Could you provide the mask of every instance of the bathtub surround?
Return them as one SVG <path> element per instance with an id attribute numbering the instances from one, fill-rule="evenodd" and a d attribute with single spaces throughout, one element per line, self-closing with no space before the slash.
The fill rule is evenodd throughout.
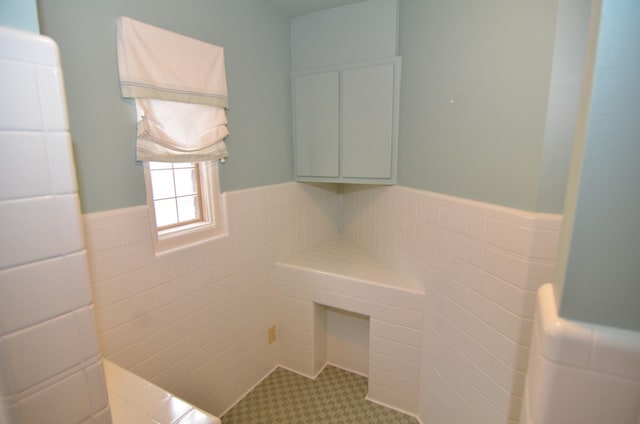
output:
<path id="1" fill-rule="evenodd" d="M 88 269 L 62 79 L 57 46 L 51 39 L 34 34 L 0 27 L 0 144 L 3 153 L 0 162 L 0 239 L 2 243 L 0 258 L 0 398 L 0 422 L 25 424 L 53 423 L 109 424 L 111 420 L 93 312 Z"/>

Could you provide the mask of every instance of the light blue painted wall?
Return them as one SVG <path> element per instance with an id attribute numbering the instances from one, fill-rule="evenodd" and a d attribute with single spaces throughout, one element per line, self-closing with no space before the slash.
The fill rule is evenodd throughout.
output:
<path id="1" fill-rule="evenodd" d="M 0 26 L 7 26 L 36 33 L 40 33 L 38 18 L 36 0 L 0 0 Z"/>
<path id="2" fill-rule="evenodd" d="M 528 1 L 490 0 L 478 2 L 462 0 L 402 0 L 400 4 L 399 53 L 403 58 L 403 67 L 400 115 L 398 182 L 403 185 L 528 210 L 536 210 L 543 150 L 546 112 L 552 59 L 557 1 Z M 554 209 L 561 210 L 562 205 L 554 205 Z"/>
<path id="3" fill-rule="evenodd" d="M 353 4 L 313 13 L 293 18 L 291 24 L 292 52 L 292 71 L 298 71 L 366 61 L 397 56 L 398 8 L 398 0 L 368 0 Z"/>
<path id="4" fill-rule="evenodd" d="M 135 161 L 135 120 L 133 103 L 120 97 L 116 56 L 116 18 L 122 15 L 224 47 L 230 103 L 228 117 L 231 134 L 227 139 L 230 158 L 220 171 L 222 187 L 224 191 L 291 181 L 293 176 L 290 87 L 289 73 L 291 65 L 290 52 L 289 20 L 275 8 L 259 0 L 226 1 L 220 0 L 184 0 L 175 2 L 148 0 L 121 0 L 90 2 L 83 0 L 40 0 L 38 4 L 42 31 L 56 40 L 60 47 L 83 212 L 87 213 L 144 204 L 145 194 L 142 166 Z"/>
<path id="5" fill-rule="evenodd" d="M 540 180 L 536 210 L 546 212 L 561 213 L 564 207 L 566 191 L 578 117 L 587 51 L 587 45 L 592 5 L 590 0 L 559 0 L 556 25 L 553 60 L 546 120 L 544 142 L 540 173 Z"/>
<path id="6" fill-rule="evenodd" d="M 638 258 L 640 250 L 640 167 L 637 162 L 640 157 L 640 52 L 640 3 L 635 0 L 603 0 L 590 101 L 585 107 L 579 138 L 571 179 L 564 227 L 561 236 L 561 250 L 555 288 L 560 305 L 560 315 L 566 318 L 640 331 L 640 262 Z"/>
<path id="7" fill-rule="evenodd" d="M 563 161 L 555 160 L 554 153 L 545 146 L 545 123 L 551 71 L 557 0 L 515 2 L 507 0 L 469 1 L 401 0 L 399 23 L 399 54 L 403 56 L 403 68 L 400 116 L 398 180 L 402 185 L 529 210 L 561 212 L 561 195 L 549 195 L 550 201 L 539 201 L 548 188 L 564 187 Z M 84 213 L 144 204 L 145 198 L 142 168 L 134 159 L 135 124 L 132 104 L 119 97 L 115 50 L 115 18 L 123 15 L 225 46 L 231 106 L 229 113 L 230 136 L 228 142 L 231 159 L 221 169 L 221 183 L 224 191 L 293 180 L 290 80 L 291 58 L 290 21 L 275 8 L 260 0 L 156 2 L 151 0 L 97 2 L 89 5 L 81 0 L 39 0 L 42 31 L 60 43 L 83 209 Z"/>

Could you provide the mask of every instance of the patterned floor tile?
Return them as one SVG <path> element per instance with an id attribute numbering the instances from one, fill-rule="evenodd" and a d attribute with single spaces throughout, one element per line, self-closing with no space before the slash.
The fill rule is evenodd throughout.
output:
<path id="1" fill-rule="evenodd" d="M 280 368 L 275 370 L 236 405 L 222 417 L 223 424 L 345 424 L 349 423 L 360 424 L 417 424 L 417 420 L 412 417 L 368 401 L 365 398 L 367 391 L 367 378 L 328 365 L 314 381 L 310 379 Z"/>

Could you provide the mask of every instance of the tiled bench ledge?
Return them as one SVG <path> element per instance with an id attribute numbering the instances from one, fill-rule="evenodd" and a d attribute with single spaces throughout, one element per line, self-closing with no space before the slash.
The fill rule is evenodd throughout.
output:
<path id="1" fill-rule="evenodd" d="M 105 359 L 104 366 L 113 424 L 129 424 L 146 423 L 169 424 L 222 424 L 219 419 L 191 405 L 138 376 Z"/>
<path id="2" fill-rule="evenodd" d="M 280 261 L 279 265 L 298 268 L 318 273 L 331 274 L 337 277 L 343 277 L 347 279 L 375 285 L 389 289 L 405 291 L 415 294 L 423 294 L 422 288 L 417 284 L 402 277 L 384 265 L 369 253 L 364 251 L 345 238 L 335 237 L 327 240 L 288 257 Z M 357 293 L 356 297 L 366 297 L 367 293 Z"/>
<path id="3" fill-rule="evenodd" d="M 374 257 L 343 238 L 332 238 L 288 257 L 276 263 L 275 271 L 278 319 L 278 356 L 280 365 L 310 377 L 315 376 L 325 364 L 321 345 L 323 326 L 319 319 L 320 307 L 326 306 L 369 316 L 369 399 L 412 414 L 417 413 L 423 321 L 424 293 L 419 285 L 402 277 L 381 263 Z"/>

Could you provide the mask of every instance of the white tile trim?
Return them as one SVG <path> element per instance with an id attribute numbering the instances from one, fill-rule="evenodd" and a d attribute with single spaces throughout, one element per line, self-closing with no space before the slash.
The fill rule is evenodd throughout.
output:
<path id="1" fill-rule="evenodd" d="M 640 332 L 613 328 L 564 319 L 559 316 L 552 284 L 545 284 L 539 288 L 533 348 L 530 358 L 524 400 L 525 407 L 521 417 L 523 424 L 559 424 L 567 422 L 579 422 L 583 424 L 597 424 L 603 422 L 632 423 L 640 410 Z"/>
<path id="2" fill-rule="evenodd" d="M 540 344 L 540 353 L 550 360 L 557 363 L 580 368 L 587 368 L 596 371 L 615 375 L 640 382 L 640 332 L 609 327 L 565 319 L 559 316 L 552 284 L 548 283 L 540 287 L 538 294 L 536 329 Z M 616 360 L 611 362 L 607 360 L 610 355 L 615 356 Z"/>

